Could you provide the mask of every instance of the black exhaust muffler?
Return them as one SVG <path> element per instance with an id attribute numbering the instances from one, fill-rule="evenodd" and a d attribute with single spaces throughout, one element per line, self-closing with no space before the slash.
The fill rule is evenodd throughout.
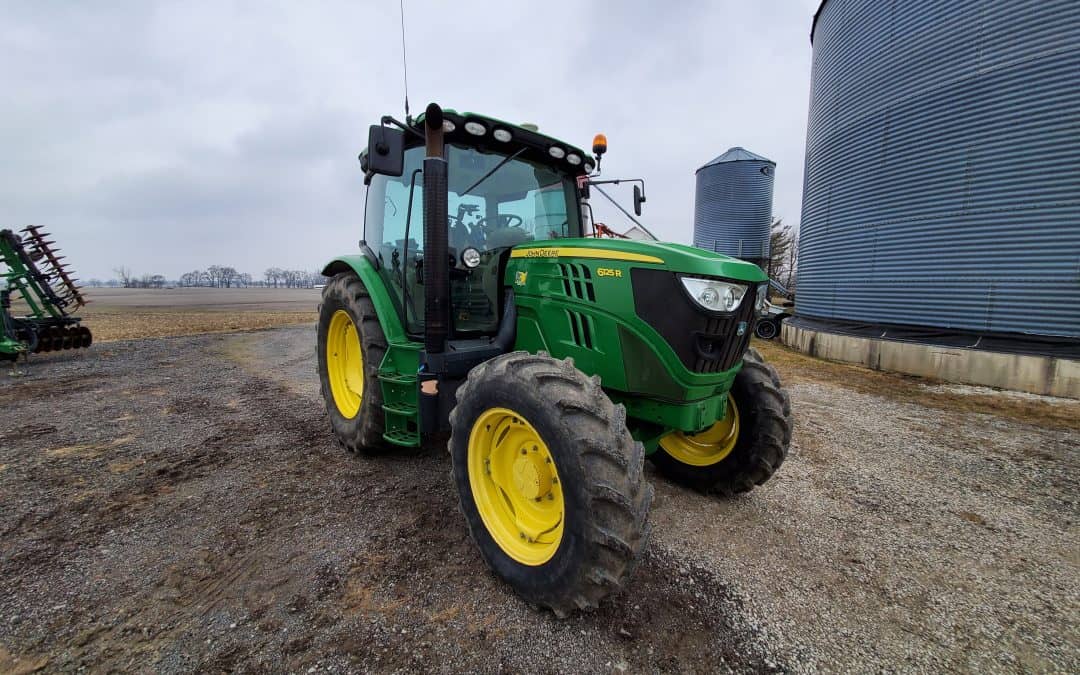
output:
<path id="1" fill-rule="evenodd" d="M 425 294 L 425 351 L 430 354 L 441 354 L 445 352 L 450 326 L 450 294 L 448 260 L 448 166 L 444 157 L 443 112 L 439 105 L 432 103 L 427 106 L 425 116 L 425 144 L 426 154 L 423 167 L 424 235 L 424 248 L 423 259 Z"/>

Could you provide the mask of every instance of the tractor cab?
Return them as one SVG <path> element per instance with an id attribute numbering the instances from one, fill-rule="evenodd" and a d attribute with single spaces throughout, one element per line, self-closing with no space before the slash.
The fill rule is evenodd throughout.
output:
<path id="1" fill-rule="evenodd" d="M 593 169 L 593 160 L 579 150 L 538 133 L 532 129 L 469 113 L 460 114 L 449 110 L 443 112 L 444 157 L 447 170 L 447 210 L 446 227 L 450 309 L 449 338 L 474 338 L 496 334 L 505 308 L 501 282 L 512 247 L 528 242 L 582 237 L 583 231 L 577 179 Z M 426 152 L 423 133 L 425 114 L 401 132 L 403 143 L 401 174 L 366 173 L 367 193 L 363 239 L 389 289 L 406 332 L 416 336 L 424 334 L 424 260 L 425 256 L 423 164 Z M 360 159 L 366 169 L 375 168 L 367 151 Z M 371 148 L 377 147 L 384 129 L 377 128 Z"/>

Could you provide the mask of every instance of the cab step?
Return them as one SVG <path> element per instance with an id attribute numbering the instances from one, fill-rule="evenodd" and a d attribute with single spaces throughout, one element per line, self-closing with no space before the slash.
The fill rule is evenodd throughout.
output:
<path id="1" fill-rule="evenodd" d="M 404 374 L 380 371 L 378 375 L 379 380 L 382 382 L 393 385 L 404 385 L 415 384 L 417 381 L 417 376 L 414 374 Z"/>
<path id="2" fill-rule="evenodd" d="M 382 409 L 389 414 L 412 418 L 416 417 L 417 411 L 417 406 L 406 403 L 398 403 L 394 404 L 383 404 Z"/>
<path id="3" fill-rule="evenodd" d="M 421 443 L 417 402 L 417 376 L 413 373 L 403 373 L 387 370 L 377 373 L 383 391 L 384 433 L 383 437 L 388 443 L 405 447 L 419 447 Z"/>
<path id="4" fill-rule="evenodd" d="M 383 437 L 386 441 L 392 444 L 405 447 L 419 447 L 420 443 L 420 435 L 416 432 L 412 432 L 402 429 L 387 430 Z"/>

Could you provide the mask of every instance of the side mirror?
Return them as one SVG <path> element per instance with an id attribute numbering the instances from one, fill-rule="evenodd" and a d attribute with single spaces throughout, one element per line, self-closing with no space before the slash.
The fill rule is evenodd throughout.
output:
<path id="1" fill-rule="evenodd" d="M 365 154 L 361 156 L 362 169 L 367 173 L 378 174 L 397 177 L 403 175 L 404 165 L 404 152 L 405 134 L 402 130 L 380 125 L 372 125 L 369 130 L 368 146 Z"/>
<path id="2" fill-rule="evenodd" d="M 640 217 L 642 214 L 642 210 L 641 205 L 647 201 L 639 185 L 634 185 L 633 189 L 634 199 L 634 209 L 635 215 Z"/>

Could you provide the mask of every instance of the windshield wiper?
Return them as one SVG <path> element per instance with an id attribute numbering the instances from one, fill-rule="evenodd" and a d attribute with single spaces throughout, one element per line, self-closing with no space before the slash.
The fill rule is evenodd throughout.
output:
<path id="1" fill-rule="evenodd" d="M 522 154 L 527 148 L 523 147 L 513 154 L 506 157 L 498 164 L 489 171 L 468 188 L 459 194 L 463 195 L 467 194 L 486 180 L 507 163 Z"/>

